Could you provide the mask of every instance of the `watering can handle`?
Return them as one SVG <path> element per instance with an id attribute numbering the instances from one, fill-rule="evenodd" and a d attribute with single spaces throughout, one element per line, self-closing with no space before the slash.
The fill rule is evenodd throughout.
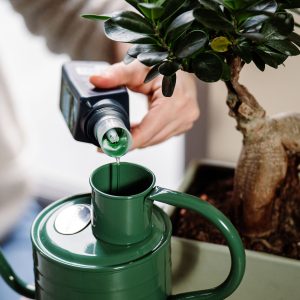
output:
<path id="1" fill-rule="evenodd" d="M 32 286 L 22 281 L 15 273 L 5 258 L 0 248 L 0 274 L 9 286 L 14 290 L 21 295 L 27 297 L 25 298 L 35 299 L 35 288 Z"/>
<path id="2" fill-rule="evenodd" d="M 241 240 L 237 231 L 227 217 L 217 209 L 209 203 L 198 198 L 184 193 L 181 193 L 159 187 L 155 187 L 149 196 L 149 199 L 161 202 L 175 206 L 194 210 L 215 225 L 226 239 L 229 247 L 231 258 L 231 268 L 228 276 L 223 283 L 214 288 L 200 291 L 188 292 L 170 296 L 168 299 L 173 300 L 209 300 L 224 299 L 233 293 L 239 285 L 243 277 L 245 270 L 245 251 Z"/>

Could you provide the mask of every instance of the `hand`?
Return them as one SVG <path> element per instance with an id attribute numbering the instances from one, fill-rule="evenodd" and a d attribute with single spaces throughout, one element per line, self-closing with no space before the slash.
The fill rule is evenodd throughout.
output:
<path id="1" fill-rule="evenodd" d="M 145 94 L 148 98 L 149 110 L 147 114 L 139 124 L 132 126 L 131 131 L 133 139 L 132 149 L 146 147 L 160 143 L 168 139 L 173 136 L 178 135 L 192 128 L 193 124 L 199 117 L 199 109 L 197 101 L 197 95 L 195 81 L 191 74 L 187 73 L 181 71 L 177 72 L 177 83 L 172 97 L 163 97 L 161 89 L 162 76 L 157 77 L 149 83 L 144 84 L 144 80 L 149 70 L 150 69 L 137 61 L 135 61 L 126 66 L 123 62 L 114 64 L 107 69 L 105 73 L 90 78 L 90 82 L 95 86 L 99 88 L 111 88 L 122 85 L 125 85 L 133 91 Z"/>

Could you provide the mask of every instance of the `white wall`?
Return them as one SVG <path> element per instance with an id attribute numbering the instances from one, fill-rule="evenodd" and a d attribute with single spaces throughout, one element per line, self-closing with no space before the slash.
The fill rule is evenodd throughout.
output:
<path id="1" fill-rule="evenodd" d="M 6 1 L 0 1 L 0 7 L 0 61 L 4 66 L 9 85 L 15 100 L 16 107 L 27 135 L 29 151 L 31 158 L 31 167 L 36 177 L 36 188 L 47 197 L 58 197 L 89 190 L 88 177 L 92 170 L 101 165 L 112 161 L 112 159 L 98 153 L 93 145 L 80 143 L 73 140 L 58 109 L 60 74 L 61 64 L 69 59 L 64 55 L 53 55 L 46 49 L 44 39 L 40 37 L 33 37 L 27 30 L 21 17 L 14 12 Z M 121 160 L 134 162 L 149 167 L 156 175 L 158 184 L 165 187 L 172 188 L 178 187 L 183 175 L 184 140 L 182 136 L 172 139 L 158 146 L 154 146 L 147 149 L 132 151 Z M 131 94 L 131 121 L 139 121 L 147 110 L 147 103 L 143 97 Z"/>

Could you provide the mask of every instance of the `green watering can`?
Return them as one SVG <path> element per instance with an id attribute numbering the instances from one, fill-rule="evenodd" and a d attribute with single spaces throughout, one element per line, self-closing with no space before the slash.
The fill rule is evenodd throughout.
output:
<path id="1" fill-rule="evenodd" d="M 34 261 L 35 287 L 26 284 L 18 278 L 0 252 L 0 273 L 4 279 L 15 291 L 28 298 L 42 300 L 152 300 L 181 299 L 224 299 L 234 292 L 241 282 L 245 269 L 245 254 L 241 240 L 236 230 L 228 219 L 218 210 L 206 202 L 195 197 L 155 186 L 155 176 L 151 171 L 139 165 L 128 163 L 113 163 L 102 166 L 94 171 L 89 179 L 93 193 L 73 196 L 57 201 L 43 210 L 33 223 L 31 233 Z M 199 291 L 171 295 L 171 256 L 170 251 L 171 223 L 168 217 L 161 209 L 154 205 L 153 200 L 194 210 L 206 218 L 217 227 L 227 240 L 231 256 L 231 270 L 224 282 L 215 288 Z"/>

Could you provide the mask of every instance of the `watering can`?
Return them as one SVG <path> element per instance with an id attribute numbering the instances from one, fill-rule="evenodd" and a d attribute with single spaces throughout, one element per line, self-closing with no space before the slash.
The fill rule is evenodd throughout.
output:
<path id="1" fill-rule="evenodd" d="M 32 226 L 31 235 L 34 263 L 35 286 L 30 286 L 17 277 L 0 251 L 0 273 L 4 279 L 15 291 L 28 298 L 42 300 L 143 300 L 198 299 L 224 299 L 234 292 L 241 282 L 245 269 L 245 254 L 241 240 L 236 230 L 229 220 L 219 211 L 208 203 L 196 197 L 155 186 L 155 175 L 149 170 L 137 164 L 123 162 L 103 165 L 94 171 L 90 176 L 91 194 L 77 195 L 60 200 L 45 208 L 37 217 Z M 153 203 L 155 201 L 194 210 L 215 225 L 226 238 L 231 257 L 231 269 L 227 278 L 217 287 L 205 290 L 172 295 L 170 242 L 172 229 L 169 217 Z"/>

